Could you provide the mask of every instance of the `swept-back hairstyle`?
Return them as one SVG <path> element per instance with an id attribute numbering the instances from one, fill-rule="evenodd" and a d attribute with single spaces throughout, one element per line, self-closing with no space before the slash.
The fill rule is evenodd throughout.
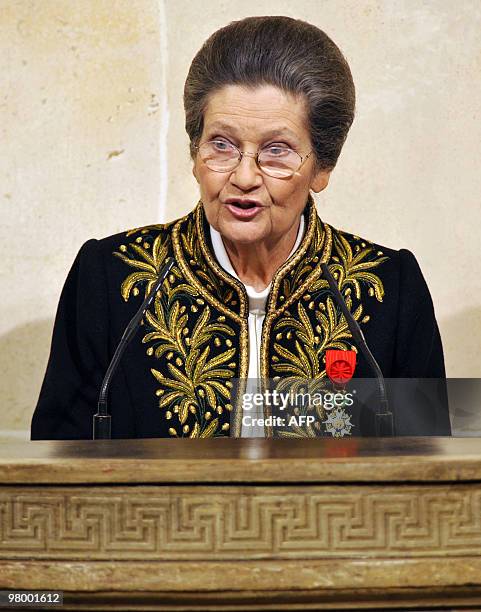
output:
<path id="1" fill-rule="evenodd" d="M 307 104 L 308 127 L 316 160 L 316 170 L 334 168 L 354 118 L 355 104 L 355 88 L 349 66 L 339 48 L 322 30 L 307 22 L 283 16 L 247 17 L 233 22 L 213 33 L 205 42 L 192 61 L 184 87 L 185 126 L 190 140 L 190 153 L 193 160 L 203 129 L 203 117 L 210 95 L 226 85 L 241 85 L 250 89 L 265 84 L 273 85 L 295 96 L 303 96 Z"/>

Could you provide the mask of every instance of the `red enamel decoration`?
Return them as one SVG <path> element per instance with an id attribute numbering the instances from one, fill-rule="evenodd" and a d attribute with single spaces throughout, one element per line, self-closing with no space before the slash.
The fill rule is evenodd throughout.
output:
<path id="1" fill-rule="evenodd" d="M 343 384 L 349 381 L 352 377 L 354 373 L 356 365 L 356 352 L 352 350 L 326 350 L 326 372 L 330 380 L 334 383 Z"/>

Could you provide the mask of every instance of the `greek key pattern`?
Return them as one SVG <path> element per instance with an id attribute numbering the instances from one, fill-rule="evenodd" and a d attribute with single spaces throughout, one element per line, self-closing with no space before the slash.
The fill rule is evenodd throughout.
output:
<path id="1" fill-rule="evenodd" d="M 34 554 L 37 559 L 73 559 L 87 556 L 92 560 L 112 559 L 131 560 L 229 559 L 241 556 L 245 559 L 275 558 L 386 557 L 409 557 L 453 555 L 481 556 L 481 489 L 466 485 L 400 486 L 394 488 L 362 485 L 357 487 L 347 486 L 277 487 L 254 486 L 244 487 L 158 487 L 36 488 L 5 487 L 0 489 L 0 559 L 22 559 Z"/>

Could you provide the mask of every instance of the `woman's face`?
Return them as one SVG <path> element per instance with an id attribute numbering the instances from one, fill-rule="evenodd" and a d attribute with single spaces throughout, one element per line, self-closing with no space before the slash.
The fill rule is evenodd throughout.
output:
<path id="1" fill-rule="evenodd" d="M 298 172 L 289 178 L 274 178 L 263 173 L 257 165 L 254 157 L 244 156 L 235 170 L 221 173 L 211 170 L 202 161 L 197 153 L 193 169 L 194 175 L 200 186 L 201 197 L 208 222 L 226 239 L 238 245 L 252 246 L 263 242 L 267 246 L 276 244 L 280 238 L 296 228 L 310 191 L 319 192 L 328 185 L 330 171 L 314 172 L 314 152 L 304 163 Z M 312 149 L 307 123 L 307 116 L 304 100 L 290 95 L 271 85 L 263 85 L 251 91 L 239 85 L 227 85 L 211 95 L 204 116 L 204 125 L 200 143 L 215 139 L 227 141 L 237 146 L 239 150 L 254 154 L 261 148 L 271 144 L 283 144 L 296 151 L 304 158 Z M 256 201 L 256 209 L 246 215 L 234 204 L 227 201 L 236 198 Z"/>

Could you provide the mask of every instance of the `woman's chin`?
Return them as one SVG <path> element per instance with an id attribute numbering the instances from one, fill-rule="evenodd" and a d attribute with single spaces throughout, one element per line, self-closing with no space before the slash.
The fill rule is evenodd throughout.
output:
<path id="1" fill-rule="evenodd" d="M 253 244 L 267 237 L 268 234 L 266 226 L 252 222 L 233 221 L 220 222 L 219 232 L 223 238 L 238 244 Z"/>

